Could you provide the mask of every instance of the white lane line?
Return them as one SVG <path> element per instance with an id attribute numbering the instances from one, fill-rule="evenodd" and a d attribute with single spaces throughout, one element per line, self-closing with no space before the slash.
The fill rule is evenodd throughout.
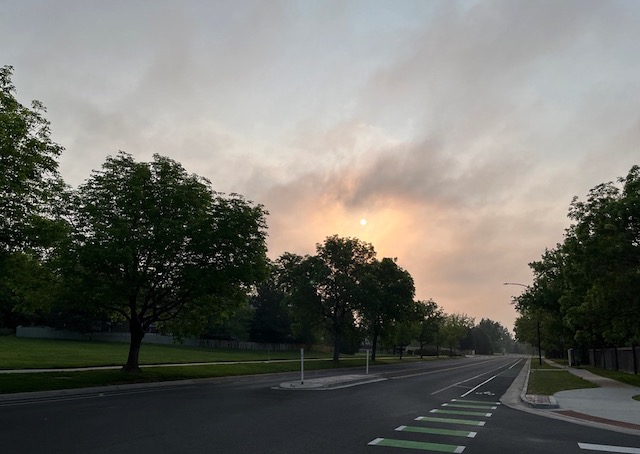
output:
<path id="1" fill-rule="evenodd" d="M 460 385 L 467 382 L 487 374 L 488 373 L 483 373 L 478 375 L 477 375 L 468 379 L 455 383 L 444 388 L 443 388 L 431 393 L 432 396 L 441 392 Z M 489 371 L 492 372 L 494 371 Z"/>
<path id="2" fill-rule="evenodd" d="M 501 405 L 501 402 L 482 401 L 480 400 L 470 400 L 466 399 L 462 400 L 453 398 L 455 399 L 451 399 L 452 402 L 469 403 L 481 404 L 490 405 Z"/>
<path id="3" fill-rule="evenodd" d="M 578 443 L 579 449 L 587 450 L 604 452 L 617 453 L 636 454 L 640 454 L 640 448 L 603 445 L 583 443 Z"/>
<path id="4" fill-rule="evenodd" d="M 516 366 L 516 365 L 520 363 L 520 360 L 517 361 L 507 369 L 509 370 Z"/>
<path id="5" fill-rule="evenodd" d="M 465 397 L 471 393 L 485 384 L 489 382 L 497 377 L 497 375 L 495 375 L 490 378 L 486 380 L 470 390 L 466 393 L 462 395 L 461 396 L 461 397 Z"/>

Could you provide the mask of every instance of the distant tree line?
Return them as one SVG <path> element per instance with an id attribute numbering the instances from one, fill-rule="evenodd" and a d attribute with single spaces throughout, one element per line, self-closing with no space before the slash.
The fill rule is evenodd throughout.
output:
<path id="1" fill-rule="evenodd" d="M 65 184 L 58 172 L 58 159 L 64 148 L 52 141 L 43 104 L 34 101 L 30 108 L 19 103 L 11 79 L 13 67 L 0 67 L 0 328 L 12 329 L 21 324 L 44 324 L 87 332 L 123 325 L 131 334 L 130 351 L 124 370 L 136 372 L 142 339 L 151 328 L 181 338 L 189 336 L 244 339 L 268 343 L 285 342 L 332 345 L 335 361 L 341 353 L 354 353 L 365 342 L 375 355 L 381 346 L 401 353 L 413 341 L 419 343 L 421 356 L 428 346 L 445 347 L 451 354 L 462 348 L 488 354 L 507 351 L 512 343 L 509 333 L 499 323 L 484 319 L 476 326 L 474 320 L 462 314 L 446 315 L 434 301 L 415 301 L 414 279 L 391 258 L 378 259 L 372 245 L 356 239 L 332 236 L 316 246 L 316 254 L 304 256 L 286 253 L 273 262 L 266 257 L 267 212 L 263 206 L 246 200 L 240 195 L 215 192 L 207 179 L 189 173 L 176 161 L 155 154 L 151 162 L 138 162 L 124 151 L 110 157 L 75 190 Z"/>
<path id="2" fill-rule="evenodd" d="M 524 342 L 536 343 L 539 331 L 543 350 L 549 355 L 563 356 L 567 348 L 587 348 L 611 346 L 634 346 L 640 341 L 640 166 L 634 165 L 627 176 L 616 181 L 600 184 L 591 189 L 584 201 L 575 197 L 570 206 L 568 216 L 573 222 L 564 234 L 564 241 L 552 249 L 546 249 L 540 260 L 528 264 L 533 272 L 533 284 L 514 300 L 520 314 L 515 325 L 516 337 Z"/>

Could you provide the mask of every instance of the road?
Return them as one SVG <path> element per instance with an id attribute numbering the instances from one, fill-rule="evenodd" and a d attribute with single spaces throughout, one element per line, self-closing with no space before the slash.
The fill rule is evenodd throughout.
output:
<path id="1" fill-rule="evenodd" d="M 3 453 L 244 453 L 360 453 L 377 454 L 406 452 L 523 453 L 590 453 L 595 445 L 633 447 L 638 451 L 616 451 L 640 453 L 640 437 L 591 428 L 515 410 L 498 402 L 523 366 L 524 360 L 511 357 L 478 358 L 403 364 L 372 368 L 371 373 L 385 377 L 385 381 L 330 391 L 286 390 L 279 388 L 279 383 L 297 379 L 295 374 L 228 378 L 162 388 L 152 388 L 15 404 L 0 405 L 0 448 Z M 338 372 L 322 371 L 305 374 L 308 379 Z"/>

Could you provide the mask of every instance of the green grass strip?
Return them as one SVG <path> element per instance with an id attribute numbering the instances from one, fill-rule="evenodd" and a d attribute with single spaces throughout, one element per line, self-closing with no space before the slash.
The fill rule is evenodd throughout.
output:
<path id="1" fill-rule="evenodd" d="M 246 363 L 193 366 L 169 367 L 143 367 L 141 373 L 127 373 L 119 369 L 113 370 L 93 370 L 77 372 L 52 372 L 0 374 L 0 393 L 9 393 L 68 389 L 98 386 L 161 382 L 194 379 L 200 379 L 246 375 L 251 375 L 299 371 L 300 367 L 299 362 L 280 362 L 275 361 L 267 363 Z M 361 359 L 342 360 L 336 365 L 332 360 L 322 360 L 305 362 L 305 371 L 351 367 L 364 367 Z"/>
<path id="2" fill-rule="evenodd" d="M 414 449 L 434 452 L 457 453 L 462 453 L 465 447 L 461 446 L 443 444 L 394 439 L 382 438 L 378 438 L 369 443 L 369 445 Z"/>
<path id="3" fill-rule="evenodd" d="M 590 388 L 596 388 L 598 386 L 565 370 L 561 370 L 551 373 L 543 371 L 537 371 L 532 369 L 530 373 L 527 391 L 528 394 L 543 395 L 550 396 L 558 392 L 566 390 Z"/>
<path id="4" fill-rule="evenodd" d="M 599 368 L 587 366 L 581 367 L 595 374 L 631 385 L 633 386 L 640 387 L 640 374 L 636 375 L 629 373 L 621 371 L 615 371 Z"/>
<path id="5" fill-rule="evenodd" d="M 127 361 L 129 343 L 18 338 L 14 336 L 0 336 L 0 369 L 56 368 L 122 365 Z M 214 349 L 174 345 L 142 344 L 140 352 L 140 365 L 235 361 L 295 360 L 300 358 L 300 350 L 286 351 L 276 351 L 262 350 L 248 351 L 228 349 Z M 332 355 L 325 353 L 305 351 L 305 359 L 328 358 Z"/>

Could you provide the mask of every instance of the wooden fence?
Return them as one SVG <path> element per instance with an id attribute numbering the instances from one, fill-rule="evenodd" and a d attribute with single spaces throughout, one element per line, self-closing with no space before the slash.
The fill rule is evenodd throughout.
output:
<path id="1" fill-rule="evenodd" d="M 617 370 L 635 374 L 639 374 L 640 362 L 640 348 L 636 347 L 625 347 L 621 348 L 612 348 L 588 349 L 589 365 L 609 370 Z"/>

